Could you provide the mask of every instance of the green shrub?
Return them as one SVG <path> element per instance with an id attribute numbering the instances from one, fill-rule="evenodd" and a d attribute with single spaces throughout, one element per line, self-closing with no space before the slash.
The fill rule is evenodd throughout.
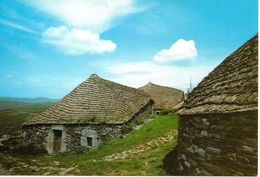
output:
<path id="1" fill-rule="evenodd" d="M 97 117 L 94 115 L 89 118 L 90 122 L 95 122 L 95 121 Z"/>
<path id="2" fill-rule="evenodd" d="M 150 114 L 149 117 L 149 119 L 154 119 L 156 116 L 154 114 Z"/>
<path id="3" fill-rule="evenodd" d="M 135 119 L 135 124 L 139 125 L 144 123 L 144 120 L 142 119 L 137 119 L 136 121 Z"/>

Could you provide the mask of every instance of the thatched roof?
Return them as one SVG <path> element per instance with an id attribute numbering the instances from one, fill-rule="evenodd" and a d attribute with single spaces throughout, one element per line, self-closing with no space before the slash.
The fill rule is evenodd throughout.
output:
<path id="1" fill-rule="evenodd" d="M 257 110 L 258 101 L 257 103 L 258 81 L 258 35 L 255 35 L 254 37 L 244 44 L 229 56 L 219 65 L 206 77 L 200 82 L 196 88 L 191 92 L 182 109 L 178 113 L 182 115 L 185 114 L 217 113 L 224 113 L 241 111 L 252 110 Z"/>
<path id="2" fill-rule="evenodd" d="M 172 109 L 179 103 L 184 99 L 184 92 L 180 90 L 174 88 L 157 85 L 150 82 L 149 83 L 138 89 L 142 90 L 151 96 L 154 101 L 154 109 L 159 109 L 170 110 Z"/>
<path id="3" fill-rule="evenodd" d="M 110 124 L 120 124 L 126 122 L 132 118 L 138 111 L 145 106 L 151 101 L 151 97 L 142 91 L 103 79 L 98 76 L 94 74 L 87 80 L 82 83 L 57 103 L 52 106 L 42 113 L 33 118 L 31 121 L 25 122 L 24 126 L 25 125 L 36 124 L 76 124 L 80 123 L 97 124 L 103 123 Z"/>

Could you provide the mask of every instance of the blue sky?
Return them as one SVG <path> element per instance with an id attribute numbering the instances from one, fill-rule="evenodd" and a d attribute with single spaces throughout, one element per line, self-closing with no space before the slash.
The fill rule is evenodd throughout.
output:
<path id="1" fill-rule="evenodd" d="M 257 0 L 141 0 L 129 0 L 119 1 L 103 0 L 99 1 L 77 0 L 72 1 L 66 0 L 57 1 L 47 0 L 16 0 L 8 1 L 0 0 L 0 80 L 1 84 L 0 96 L 21 97 L 40 97 L 61 98 L 79 84 L 88 78 L 90 74 L 95 73 L 104 78 L 126 85 L 134 87 L 140 87 L 151 81 L 157 84 L 178 88 L 185 91 L 189 86 L 190 76 L 194 86 L 202 79 L 224 59 L 246 41 L 256 34 L 258 29 L 258 8 Z"/>

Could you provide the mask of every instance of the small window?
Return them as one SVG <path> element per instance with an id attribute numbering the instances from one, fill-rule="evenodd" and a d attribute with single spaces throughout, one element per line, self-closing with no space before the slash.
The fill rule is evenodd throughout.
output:
<path id="1" fill-rule="evenodd" d="M 93 146 L 93 138 L 91 137 L 87 137 L 87 146 Z"/>

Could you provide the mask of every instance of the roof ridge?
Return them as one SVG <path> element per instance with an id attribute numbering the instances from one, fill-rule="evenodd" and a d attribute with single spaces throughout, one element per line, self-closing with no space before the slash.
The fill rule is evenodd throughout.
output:
<path id="1" fill-rule="evenodd" d="M 180 89 L 179 89 L 169 86 L 165 86 L 153 83 L 154 82 L 149 81 L 146 85 L 143 86 L 138 88 L 139 89 L 144 88 L 148 86 L 155 86 L 164 88 L 171 89 L 179 91 L 183 91 Z"/>
<path id="2" fill-rule="evenodd" d="M 123 122 L 127 121 L 130 117 L 132 115 L 142 108 L 145 105 L 152 100 L 148 94 L 141 90 L 130 87 L 108 80 L 104 79 L 100 77 L 93 73 L 88 79 L 84 81 L 75 88 L 55 104 L 51 106 L 45 111 L 35 116 L 31 122 L 27 122 L 23 125 L 31 124 L 58 123 L 58 124 L 69 123 L 73 124 L 76 123 L 90 123 L 92 119 L 97 123 L 114 123 Z"/>
<path id="3" fill-rule="evenodd" d="M 209 112 L 213 113 L 217 111 L 222 112 L 226 112 L 231 111 L 235 107 L 242 110 L 246 108 L 253 107 L 258 104 L 257 100 L 258 59 L 258 33 L 239 47 L 228 56 L 205 77 L 202 80 L 192 91 L 189 95 L 182 108 L 179 112 L 179 114 L 193 114 L 197 112 Z M 230 107 L 226 107 L 227 103 L 229 103 Z"/>

